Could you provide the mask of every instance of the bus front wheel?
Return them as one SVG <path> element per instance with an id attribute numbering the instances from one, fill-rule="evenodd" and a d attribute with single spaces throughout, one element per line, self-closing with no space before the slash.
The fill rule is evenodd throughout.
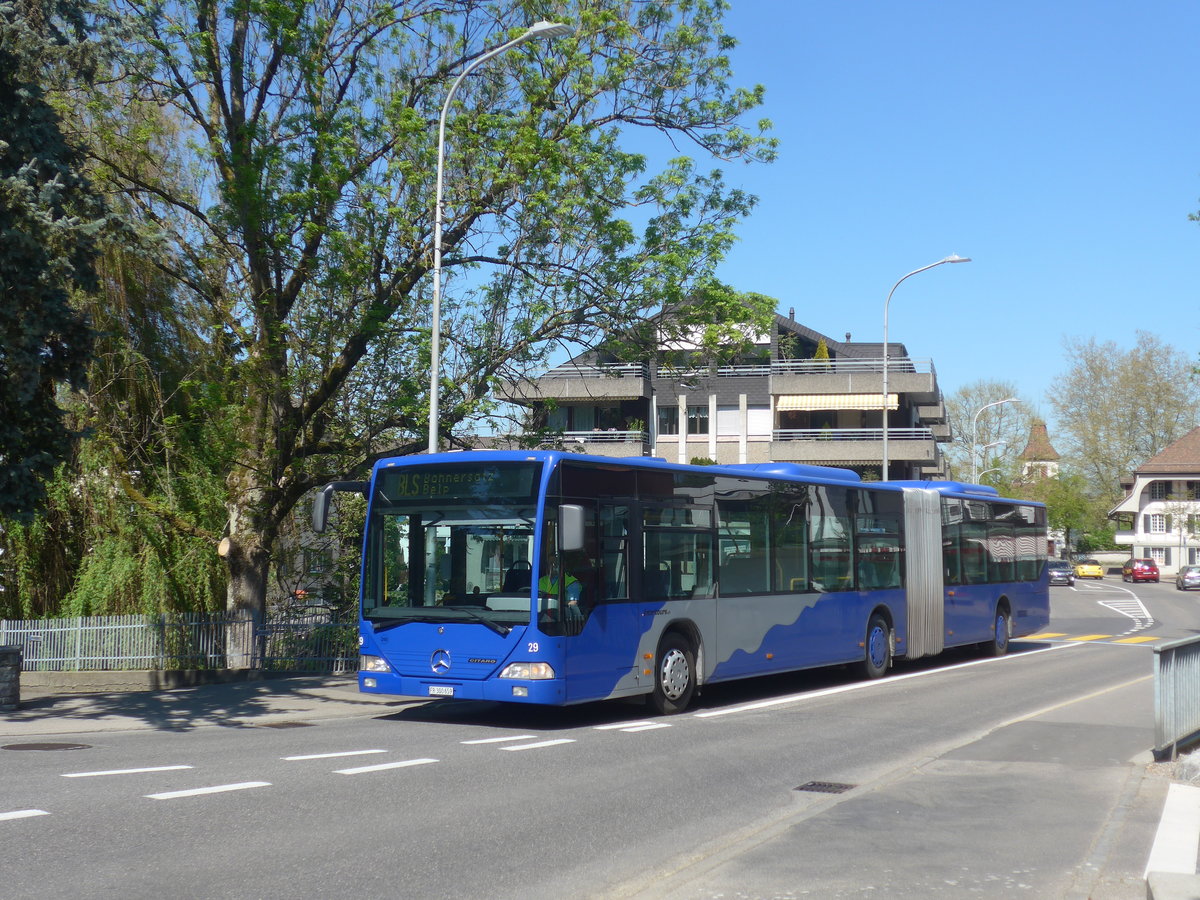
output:
<path id="1" fill-rule="evenodd" d="M 664 715 L 676 714 L 686 709 L 694 696 L 696 683 L 695 662 L 695 653 L 689 642 L 676 632 L 663 637 L 657 656 L 654 687 L 650 700 L 657 712 Z"/>
<path id="2" fill-rule="evenodd" d="M 866 632 L 864 660 L 862 666 L 865 677 L 869 679 L 879 678 L 886 674 L 892 660 L 892 644 L 890 630 L 886 621 L 882 615 L 876 613 L 871 616 Z"/>

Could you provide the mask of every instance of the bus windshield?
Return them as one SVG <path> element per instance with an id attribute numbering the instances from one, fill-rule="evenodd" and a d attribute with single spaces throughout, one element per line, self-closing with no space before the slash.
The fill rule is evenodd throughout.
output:
<path id="1" fill-rule="evenodd" d="M 368 543 L 363 591 L 363 617 L 379 626 L 412 622 L 476 622 L 504 634 L 515 625 L 529 624 L 531 613 L 531 573 L 535 528 L 534 494 L 540 467 L 528 465 L 488 465 L 457 464 L 411 472 L 400 470 L 379 473 L 368 529 Z"/>

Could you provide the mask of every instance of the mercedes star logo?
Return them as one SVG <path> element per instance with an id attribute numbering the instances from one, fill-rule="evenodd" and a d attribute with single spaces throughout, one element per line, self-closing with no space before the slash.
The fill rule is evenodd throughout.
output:
<path id="1" fill-rule="evenodd" d="M 451 657 L 449 652 L 443 649 L 439 649 L 434 652 L 431 657 L 431 669 L 436 674 L 443 674 L 449 670 L 451 666 Z"/>

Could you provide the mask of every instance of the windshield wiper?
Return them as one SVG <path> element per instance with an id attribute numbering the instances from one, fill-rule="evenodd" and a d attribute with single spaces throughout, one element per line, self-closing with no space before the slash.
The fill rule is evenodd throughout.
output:
<path id="1" fill-rule="evenodd" d="M 444 608 L 465 612 L 470 616 L 498 634 L 502 636 L 506 636 L 512 631 L 511 627 L 502 625 L 492 620 L 478 612 L 475 608 L 467 606 L 449 606 Z"/>

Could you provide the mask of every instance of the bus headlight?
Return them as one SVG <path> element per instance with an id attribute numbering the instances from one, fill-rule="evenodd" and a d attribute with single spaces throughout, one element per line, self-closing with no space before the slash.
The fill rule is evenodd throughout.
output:
<path id="1" fill-rule="evenodd" d="M 360 671 L 367 672 L 386 673 L 390 671 L 389 665 L 382 657 L 371 655 L 360 655 Z"/>
<path id="2" fill-rule="evenodd" d="M 548 663 L 540 662 L 515 662 L 506 666 L 499 676 L 499 678 L 529 680 L 548 680 L 556 677 L 553 669 Z"/>

